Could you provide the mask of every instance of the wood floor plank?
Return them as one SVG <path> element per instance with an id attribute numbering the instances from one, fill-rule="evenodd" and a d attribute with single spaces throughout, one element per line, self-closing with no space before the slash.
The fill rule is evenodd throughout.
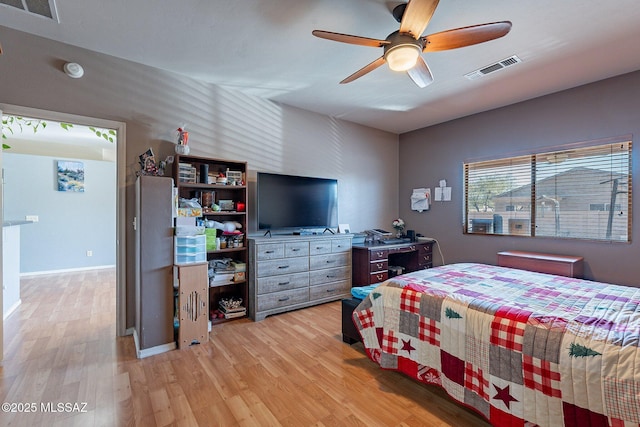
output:
<path id="1" fill-rule="evenodd" d="M 137 360 L 132 337 L 115 337 L 115 270 L 106 269 L 28 277 L 21 280 L 22 304 L 5 322 L 4 344 L 5 358 L 0 370 L 0 395 L 4 402 L 32 402 L 38 404 L 76 403 L 85 405 L 83 412 L 56 412 L 39 410 L 33 413 L 2 413 L 1 426 L 190 426 L 319 426 L 438 426 L 490 426 L 477 415 L 450 400 L 442 390 L 420 384 L 400 374 L 382 370 L 368 359 L 361 344 L 347 345 L 341 341 L 341 305 L 335 302 L 269 317 L 260 322 L 242 319 L 213 326 L 209 342 Z"/>

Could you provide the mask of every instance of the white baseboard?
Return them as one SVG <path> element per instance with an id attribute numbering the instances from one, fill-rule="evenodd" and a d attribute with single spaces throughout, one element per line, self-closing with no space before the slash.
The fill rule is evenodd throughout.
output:
<path id="1" fill-rule="evenodd" d="M 138 335 L 137 330 L 133 329 L 133 335 L 136 351 L 137 358 L 142 359 L 151 356 L 159 354 L 176 349 L 176 343 L 174 342 L 161 345 L 145 349 L 140 349 Z"/>
<path id="2" fill-rule="evenodd" d="M 10 306 L 4 314 L 3 312 L 3 321 L 7 319 L 21 304 L 21 299 L 20 299 L 14 303 L 11 307 Z"/>
<path id="3" fill-rule="evenodd" d="M 93 270 L 108 269 L 115 268 L 115 265 L 103 265 L 105 266 L 100 266 L 86 267 L 66 269 L 42 271 L 34 272 L 20 273 L 20 277 L 36 276 L 41 275 L 55 274 L 73 272 L 86 271 Z"/>

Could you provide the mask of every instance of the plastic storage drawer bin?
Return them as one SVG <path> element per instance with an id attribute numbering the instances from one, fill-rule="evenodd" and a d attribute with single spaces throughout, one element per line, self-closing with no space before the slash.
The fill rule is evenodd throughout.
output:
<path id="1" fill-rule="evenodd" d="M 175 236 L 175 251 L 174 264 L 180 264 L 202 262 L 206 261 L 206 235 L 198 235 L 194 236 Z"/>

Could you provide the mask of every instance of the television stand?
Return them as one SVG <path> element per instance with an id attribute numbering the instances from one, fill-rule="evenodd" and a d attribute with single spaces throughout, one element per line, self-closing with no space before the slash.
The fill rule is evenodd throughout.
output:
<path id="1" fill-rule="evenodd" d="M 328 231 L 332 234 L 336 234 L 335 233 L 331 228 L 327 227 L 323 230 L 322 234 L 323 234 L 327 231 Z"/>
<path id="2" fill-rule="evenodd" d="M 266 231 L 263 235 L 263 237 L 266 237 L 268 235 L 270 237 L 272 237 L 272 234 L 270 229 Z"/>

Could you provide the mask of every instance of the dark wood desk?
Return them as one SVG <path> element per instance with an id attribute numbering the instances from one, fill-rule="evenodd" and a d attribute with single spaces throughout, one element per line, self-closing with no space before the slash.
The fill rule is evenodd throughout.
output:
<path id="1" fill-rule="evenodd" d="M 353 245 L 352 250 L 352 286 L 364 286 L 384 281 L 389 277 L 389 266 L 396 266 L 404 267 L 404 273 L 432 267 L 432 253 L 433 241 L 418 241 L 390 245 L 372 244 Z"/>
<path id="2" fill-rule="evenodd" d="M 390 245 L 372 244 L 352 245 L 352 286 L 365 286 L 381 282 L 389 278 L 389 266 L 403 266 L 406 272 L 411 272 L 432 267 L 432 250 L 434 241 L 417 241 Z M 360 341 L 360 336 L 352 320 L 352 313 L 361 300 L 354 298 L 342 300 L 342 333 L 344 342 L 350 344 Z"/>

